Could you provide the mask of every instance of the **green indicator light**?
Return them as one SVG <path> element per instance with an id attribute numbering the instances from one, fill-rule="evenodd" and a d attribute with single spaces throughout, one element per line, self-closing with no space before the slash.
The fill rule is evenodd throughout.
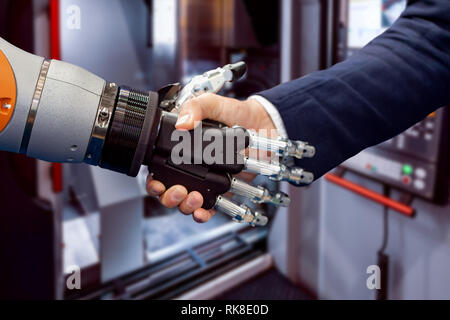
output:
<path id="1" fill-rule="evenodd" d="M 411 165 L 407 164 L 405 164 L 404 166 L 403 164 L 402 170 L 405 175 L 411 175 L 413 171 L 413 169 Z"/>

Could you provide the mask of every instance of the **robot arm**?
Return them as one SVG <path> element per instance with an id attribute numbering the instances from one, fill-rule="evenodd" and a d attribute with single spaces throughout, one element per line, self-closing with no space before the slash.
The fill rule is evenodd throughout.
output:
<path id="1" fill-rule="evenodd" d="M 0 97 L 1 109 L 0 118 L 3 125 L 0 129 L 0 149 L 8 151 L 25 154 L 31 157 L 54 162 L 83 162 L 86 155 L 99 103 L 106 84 L 104 80 L 83 69 L 64 62 L 46 60 L 23 51 L 11 45 L 0 38 L 1 76 Z"/>
<path id="2" fill-rule="evenodd" d="M 237 80 L 245 73 L 246 68 L 243 62 L 216 69 L 195 77 L 182 90 L 179 84 L 168 85 L 157 92 L 145 93 L 108 82 L 81 68 L 64 62 L 44 59 L 22 51 L 0 38 L 0 149 L 52 162 L 86 163 L 132 176 L 136 176 L 142 164 L 148 166 L 155 179 L 159 180 L 169 187 L 176 184 L 182 184 L 190 191 L 199 190 L 204 198 L 203 208 L 208 209 L 215 207 L 230 215 L 235 221 L 248 223 L 252 225 L 265 225 L 268 219 L 260 213 L 254 213 L 244 205 L 237 205 L 222 195 L 229 191 L 250 198 L 253 202 L 287 206 L 289 202 L 288 196 L 282 193 L 273 194 L 261 187 L 252 186 L 231 176 L 242 171 L 265 175 L 274 180 L 291 182 L 298 185 L 312 182 L 313 175 L 299 168 L 290 168 L 281 163 L 258 160 L 244 155 L 243 150 L 249 147 L 269 151 L 281 158 L 292 157 L 300 158 L 314 156 L 315 149 L 304 142 L 267 138 L 240 127 L 228 128 L 217 122 L 203 121 L 202 136 L 211 136 L 215 139 L 201 139 L 200 145 L 192 144 L 192 149 L 182 156 L 188 162 L 178 163 L 171 156 L 177 142 L 173 140 L 177 114 L 168 110 L 179 110 L 182 104 L 191 98 L 207 92 L 218 92 L 225 83 Z M 223 159 L 232 161 L 206 161 L 197 155 L 217 142 L 226 150 L 230 136 L 244 142 L 221 154 Z M 195 131 L 187 132 L 195 141 Z"/>

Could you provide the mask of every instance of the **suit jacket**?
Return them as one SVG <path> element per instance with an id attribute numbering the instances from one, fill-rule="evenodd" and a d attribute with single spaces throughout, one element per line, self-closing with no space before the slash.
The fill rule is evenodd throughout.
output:
<path id="1" fill-rule="evenodd" d="M 450 0 L 414 0 L 409 2 L 405 11 L 392 27 L 345 61 L 326 70 L 313 73 L 305 77 L 288 82 L 257 94 L 270 101 L 279 111 L 290 139 L 307 141 L 316 147 L 317 152 L 315 158 L 299 160 L 298 165 L 314 173 L 316 179 L 339 164 L 367 147 L 375 145 L 400 133 L 421 120 L 434 110 L 450 102 Z"/>

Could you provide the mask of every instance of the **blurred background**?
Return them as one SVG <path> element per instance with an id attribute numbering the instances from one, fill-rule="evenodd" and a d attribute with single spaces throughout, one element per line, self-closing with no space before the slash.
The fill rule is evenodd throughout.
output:
<path id="1" fill-rule="evenodd" d="M 0 153 L 0 298 L 77 299 L 432 299 L 450 298 L 450 208 L 448 204 L 448 110 L 443 107 L 396 138 L 362 152 L 309 187 L 295 188 L 261 179 L 260 184 L 290 192 L 292 203 L 288 209 L 262 208 L 271 214 L 271 223 L 265 228 L 252 228 L 232 222 L 228 217 L 219 213 L 207 224 L 198 224 L 174 209 L 166 209 L 145 193 L 146 168 L 135 179 L 86 165 L 53 164 L 7 153 Z M 0 36 L 18 47 L 42 56 L 66 61 L 83 67 L 110 81 L 144 90 L 155 90 L 169 83 L 189 81 L 192 76 L 228 63 L 245 60 L 249 70 L 242 80 L 225 88 L 221 94 L 241 98 L 340 62 L 392 25 L 406 6 L 405 0 L 92 0 L 0 0 Z M 373 264 L 380 267 L 381 290 L 375 290 L 368 284 Z M 70 289 L 67 284 L 78 269 L 81 273 L 81 289 Z"/>

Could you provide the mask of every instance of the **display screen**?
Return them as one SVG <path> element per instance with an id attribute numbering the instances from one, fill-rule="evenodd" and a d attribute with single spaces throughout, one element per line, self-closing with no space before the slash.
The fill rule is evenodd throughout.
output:
<path id="1" fill-rule="evenodd" d="M 364 47 L 369 42 L 382 33 L 394 23 L 402 13 L 406 6 L 406 0 L 350 0 L 349 5 L 348 43 L 348 47 L 350 51 Z"/>

